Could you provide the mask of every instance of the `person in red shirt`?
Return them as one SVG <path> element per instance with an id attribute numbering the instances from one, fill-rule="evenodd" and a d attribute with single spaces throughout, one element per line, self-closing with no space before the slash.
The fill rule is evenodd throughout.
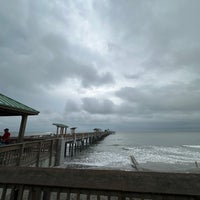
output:
<path id="1" fill-rule="evenodd" d="M 11 135 L 8 128 L 7 128 L 3 130 L 5 131 L 4 132 L 3 136 L 0 136 L 0 140 L 2 143 L 9 144 L 10 142 L 10 135 Z"/>

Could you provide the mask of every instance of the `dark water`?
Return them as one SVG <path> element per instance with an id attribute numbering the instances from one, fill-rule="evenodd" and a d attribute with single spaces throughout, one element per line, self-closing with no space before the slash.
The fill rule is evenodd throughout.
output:
<path id="1" fill-rule="evenodd" d="M 132 170 L 132 163 L 130 157 L 133 155 L 139 164 L 142 169 L 149 170 L 167 171 L 182 170 L 190 170 L 197 169 L 198 164 L 200 168 L 200 133 L 194 132 L 176 132 L 172 133 L 118 133 L 111 135 L 107 137 L 103 140 L 91 146 L 70 159 L 68 158 L 65 162 L 63 167 L 67 167 L 71 166 L 75 167 L 104 168 L 111 169 Z"/>

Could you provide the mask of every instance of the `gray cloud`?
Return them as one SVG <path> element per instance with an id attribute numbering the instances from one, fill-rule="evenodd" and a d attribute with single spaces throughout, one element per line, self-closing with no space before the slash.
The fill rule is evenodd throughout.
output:
<path id="1" fill-rule="evenodd" d="M 103 99 L 89 98 L 84 98 L 82 99 L 83 105 L 83 109 L 88 112 L 92 114 L 109 114 L 113 112 L 114 110 L 114 106 L 113 102 L 107 99 Z"/>
<path id="2" fill-rule="evenodd" d="M 23 90 L 27 92 L 31 90 L 39 90 L 41 85 L 45 85 L 58 84 L 67 79 L 78 79 L 84 87 L 99 86 L 101 85 L 114 83 L 114 79 L 110 72 L 103 72 L 101 73 L 94 67 L 91 64 L 87 65 L 79 61 L 75 61 L 73 58 L 68 55 L 69 50 L 69 46 L 67 40 L 61 35 L 51 33 L 44 36 L 38 40 L 36 44 L 28 39 L 24 41 L 24 44 L 29 45 L 33 48 L 31 50 L 30 46 L 26 54 L 17 50 L 17 43 L 14 50 L 13 47 L 0 47 L 1 59 L 1 66 L 2 70 L 0 83 L 1 83 L 2 88 L 6 86 L 7 89 L 12 89 L 12 87 L 17 86 L 19 90 Z M 19 50 L 24 49 L 20 45 Z"/>
<path id="3" fill-rule="evenodd" d="M 1 2 L 0 13 L 0 89 L 2 93 L 33 107 L 40 110 L 40 115 L 35 118 L 30 119 L 30 128 L 35 127 L 46 129 L 53 121 L 60 121 L 72 124 L 76 126 L 80 125 L 85 128 L 94 125 L 109 126 L 131 130 L 137 127 L 165 128 L 171 124 L 174 129 L 188 123 L 188 127 L 198 127 L 200 102 L 199 79 L 200 47 L 199 42 L 200 28 L 199 13 L 200 1 L 176 0 L 172 1 L 156 0 L 147 1 L 143 0 L 115 0 L 101 1 L 87 0 L 83 3 L 79 1 L 65 1 L 59 0 L 55 2 L 41 1 L 14 1 L 9 0 Z"/>
<path id="4" fill-rule="evenodd" d="M 188 85 L 176 84 L 172 84 L 167 86 L 159 87 L 153 87 L 146 85 L 146 87 L 139 88 L 127 87 L 123 88 L 115 93 L 116 95 L 129 104 L 135 107 L 135 109 L 141 113 L 146 112 L 154 114 L 154 113 L 158 113 L 163 114 L 171 112 L 177 114 L 175 113 L 189 114 L 198 112 L 200 107 L 199 98 L 200 100 L 200 92 L 199 88 L 192 88 L 193 83 Z"/>
<path id="5" fill-rule="evenodd" d="M 75 112 L 79 112 L 81 108 L 80 104 L 79 103 L 72 100 L 73 99 L 68 99 L 65 106 L 65 110 L 66 114 Z"/>

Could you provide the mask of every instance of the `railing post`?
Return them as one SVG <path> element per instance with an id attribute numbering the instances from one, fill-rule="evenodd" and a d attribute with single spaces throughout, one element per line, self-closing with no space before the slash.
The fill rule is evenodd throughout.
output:
<path id="1" fill-rule="evenodd" d="M 64 157 L 67 157 L 67 149 L 68 143 L 66 142 L 65 144 Z"/>
<path id="2" fill-rule="evenodd" d="M 24 144 L 23 142 L 20 146 L 19 152 L 17 160 L 16 166 L 20 166 L 21 164 L 21 160 L 23 156 L 24 148 Z"/>
<path id="3" fill-rule="evenodd" d="M 41 142 L 40 140 L 37 154 L 36 167 L 39 167 L 40 159 L 41 150 L 42 144 L 42 140 Z"/>
<path id="4" fill-rule="evenodd" d="M 51 142 L 49 152 L 50 150 L 49 157 L 49 168 L 52 164 L 53 150 L 53 146 L 54 140 L 49 141 Z"/>

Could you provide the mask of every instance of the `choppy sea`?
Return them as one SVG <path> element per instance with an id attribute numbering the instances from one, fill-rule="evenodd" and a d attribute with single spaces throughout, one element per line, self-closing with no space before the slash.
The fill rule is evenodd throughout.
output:
<path id="1" fill-rule="evenodd" d="M 200 169 L 200 132 L 162 132 L 153 132 L 127 133 L 117 132 L 113 134 L 106 137 L 102 140 L 88 147 L 81 152 L 77 152 L 75 156 L 70 158 L 67 158 L 62 166 L 62 167 L 85 168 L 110 169 L 129 170 L 133 170 L 131 156 L 134 156 L 141 170 L 166 171 L 183 171 L 187 172 Z"/>

